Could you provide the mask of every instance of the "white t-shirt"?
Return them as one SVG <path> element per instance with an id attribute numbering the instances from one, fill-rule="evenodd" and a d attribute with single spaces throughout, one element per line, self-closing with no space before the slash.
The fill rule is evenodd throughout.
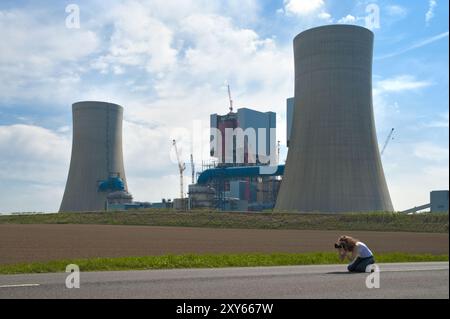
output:
<path id="1" fill-rule="evenodd" d="M 372 252 L 371 251 L 365 244 L 361 242 L 358 242 L 356 243 L 358 256 L 361 258 L 367 258 L 373 256 Z"/>

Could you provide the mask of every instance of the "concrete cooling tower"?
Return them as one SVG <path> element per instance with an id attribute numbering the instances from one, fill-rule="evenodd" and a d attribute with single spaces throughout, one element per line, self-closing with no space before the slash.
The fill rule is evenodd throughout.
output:
<path id="1" fill-rule="evenodd" d="M 294 40 L 295 72 L 295 103 L 292 132 L 284 176 L 276 205 L 276 210 L 286 211 L 323 212 L 348 212 L 393 211 L 392 205 L 383 170 L 377 142 L 372 100 L 372 63 L 374 34 L 369 30 L 358 26 L 344 25 L 331 25 L 311 29 L 297 35 Z"/>
<path id="2" fill-rule="evenodd" d="M 122 145 L 122 131 L 123 109 L 120 105 L 102 102 L 79 102 L 72 105 L 73 119 L 73 139 L 71 160 L 68 178 L 62 202 L 59 212 L 76 211 L 98 211 L 105 210 L 108 194 L 116 192 L 122 192 L 126 193 L 127 189 L 123 160 Z"/>

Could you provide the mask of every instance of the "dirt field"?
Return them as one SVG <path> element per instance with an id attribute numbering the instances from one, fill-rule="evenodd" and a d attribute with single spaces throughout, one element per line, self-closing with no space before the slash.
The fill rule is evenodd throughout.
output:
<path id="1" fill-rule="evenodd" d="M 39 261 L 45 261 L 72 258 L 135 256 L 190 253 L 224 253 L 257 252 L 269 253 L 278 252 L 296 253 L 324 251 L 333 251 L 333 244 L 341 232 L 337 231 L 296 230 L 222 229 L 137 226 L 83 225 L 0 225 L 0 264 Z M 353 231 L 346 234 L 354 236 L 367 243 L 374 252 L 393 252 L 449 254 L 449 234 L 390 232 Z"/>

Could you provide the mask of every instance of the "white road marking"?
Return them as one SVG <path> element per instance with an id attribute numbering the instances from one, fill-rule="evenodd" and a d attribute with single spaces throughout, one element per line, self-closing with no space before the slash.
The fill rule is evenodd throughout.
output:
<path id="1" fill-rule="evenodd" d="M 0 285 L 0 288 L 12 288 L 29 287 L 36 287 L 41 285 L 39 284 L 14 284 L 10 285 Z"/>
<path id="2" fill-rule="evenodd" d="M 407 272 L 424 271 L 436 271 L 445 270 L 449 270 L 449 267 L 431 267 L 427 268 L 423 267 L 425 268 L 413 268 L 395 269 L 380 269 L 380 272 Z"/>

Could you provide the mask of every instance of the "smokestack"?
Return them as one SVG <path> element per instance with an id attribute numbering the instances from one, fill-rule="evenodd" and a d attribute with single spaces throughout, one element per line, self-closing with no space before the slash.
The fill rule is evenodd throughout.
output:
<path id="1" fill-rule="evenodd" d="M 68 178 L 61 206 L 59 212 L 76 211 L 98 211 L 105 210 L 108 192 L 119 190 L 127 191 L 127 187 L 123 161 L 122 144 L 122 131 L 123 109 L 120 105 L 103 102 L 89 102 L 77 102 L 72 106 L 73 120 L 73 139 L 71 160 Z"/>
<path id="2" fill-rule="evenodd" d="M 383 170 L 378 147 L 374 120 L 372 96 L 372 81 L 373 33 L 369 30 L 358 26 L 344 25 L 331 25 L 311 29 L 297 35 L 294 40 L 295 72 L 295 105 L 293 119 L 292 136 L 284 175 L 275 209 L 284 211 L 325 212 L 348 212 L 393 211 L 392 205 Z"/>

